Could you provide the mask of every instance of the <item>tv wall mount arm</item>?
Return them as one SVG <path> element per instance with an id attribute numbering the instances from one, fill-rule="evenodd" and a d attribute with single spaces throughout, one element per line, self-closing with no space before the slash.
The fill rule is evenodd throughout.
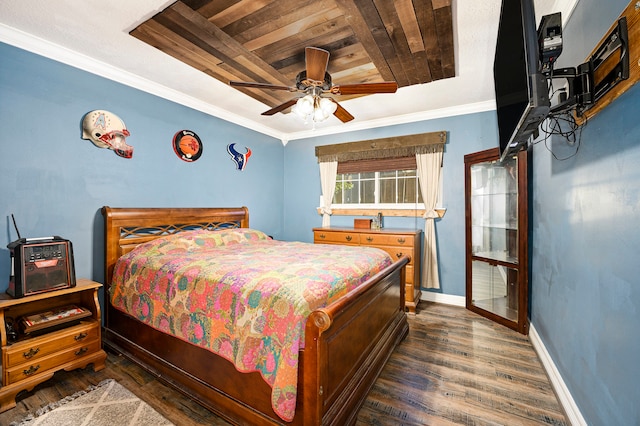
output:
<path id="1" fill-rule="evenodd" d="M 551 66 L 546 73 L 548 79 L 565 78 L 568 84 L 568 93 L 560 94 L 559 103 L 551 108 L 550 113 L 566 113 L 575 108 L 576 114 L 579 117 L 615 86 L 622 81 L 629 78 L 629 46 L 627 20 L 624 16 L 619 18 L 615 26 L 604 39 L 587 61 L 575 67 L 555 69 Z"/>

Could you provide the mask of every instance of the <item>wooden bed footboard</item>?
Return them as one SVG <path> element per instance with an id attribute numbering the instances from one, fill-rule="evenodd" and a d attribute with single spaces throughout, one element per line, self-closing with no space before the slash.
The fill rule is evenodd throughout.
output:
<path id="1" fill-rule="evenodd" d="M 358 410 L 395 347 L 408 334 L 408 325 L 404 305 L 404 284 L 405 266 L 409 261 L 405 255 L 397 262 L 371 279 L 364 285 L 327 307 L 313 312 L 308 319 L 305 332 L 305 349 L 303 353 L 305 372 L 303 379 L 305 394 L 304 404 L 305 424 L 327 424 L 346 425 L 355 422 Z M 312 389 L 316 394 L 308 395 Z M 310 374 L 311 370 L 318 374 Z"/>
<path id="2" fill-rule="evenodd" d="M 208 351 L 156 330 L 113 308 L 105 296 L 104 344 L 111 349 L 126 356 L 159 378 L 234 424 L 261 425 L 288 424 L 295 425 L 352 424 L 362 403 L 394 348 L 408 333 L 408 325 L 404 307 L 404 279 L 408 258 L 403 257 L 356 289 L 325 308 L 314 311 L 308 319 L 305 331 L 305 349 L 300 352 L 296 414 L 292 422 L 284 423 L 271 408 L 271 389 L 258 373 L 239 373 L 231 362 Z M 118 258 L 139 244 L 167 234 L 200 227 L 210 229 L 221 227 L 249 227 L 247 208 L 130 209 L 103 207 L 105 220 L 105 291 L 108 291 L 114 267 Z"/>

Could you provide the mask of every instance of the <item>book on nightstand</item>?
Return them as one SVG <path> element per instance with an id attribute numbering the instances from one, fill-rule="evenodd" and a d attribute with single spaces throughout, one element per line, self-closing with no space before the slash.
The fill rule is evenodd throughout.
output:
<path id="1" fill-rule="evenodd" d="M 81 319 L 92 315 L 92 312 L 85 308 L 74 305 L 68 305 L 61 307 L 55 308 L 47 311 L 22 317 L 20 323 L 25 334 L 27 334 L 45 329 Z"/>

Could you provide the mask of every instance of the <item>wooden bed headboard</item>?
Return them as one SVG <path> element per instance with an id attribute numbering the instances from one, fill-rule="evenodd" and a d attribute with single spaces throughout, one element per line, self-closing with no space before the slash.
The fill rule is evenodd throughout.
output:
<path id="1" fill-rule="evenodd" d="M 105 222 L 105 291 L 109 288 L 115 264 L 119 257 L 133 249 L 139 244 L 164 236 L 194 229 L 207 229 L 211 230 L 231 228 L 249 228 L 249 215 L 247 207 L 227 208 L 112 208 L 104 205 L 102 212 Z"/>

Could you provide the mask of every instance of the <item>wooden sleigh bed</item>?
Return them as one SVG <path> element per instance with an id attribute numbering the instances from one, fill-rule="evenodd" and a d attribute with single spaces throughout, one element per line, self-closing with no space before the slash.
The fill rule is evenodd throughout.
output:
<path id="1" fill-rule="evenodd" d="M 105 222 L 105 307 L 103 341 L 108 348 L 129 358 L 142 366 L 163 381 L 174 387 L 233 424 L 262 425 L 284 424 L 299 425 L 351 424 L 355 422 L 358 410 L 396 345 L 407 335 L 408 327 L 404 305 L 404 285 L 406 257 L 402 257 L 355 289 L 323 308 L 314 310 L 308 318 L 304 330 L 304 348 L 299 353 L 298 379 L 295 416 L 291 422 L 285 422 L 273 410 L 271 400 L 271 388 L 257 372 L 241 373 L 225 358 L 149 326 L 113 307 L 108 294 L 115 266 L 119 258 L 140 244 L 168 235 L 198 228 L 212 230 L 222 227 L 249 228 L 248 208 L 112 208 L 104 206 L 102 210 Z"/>

